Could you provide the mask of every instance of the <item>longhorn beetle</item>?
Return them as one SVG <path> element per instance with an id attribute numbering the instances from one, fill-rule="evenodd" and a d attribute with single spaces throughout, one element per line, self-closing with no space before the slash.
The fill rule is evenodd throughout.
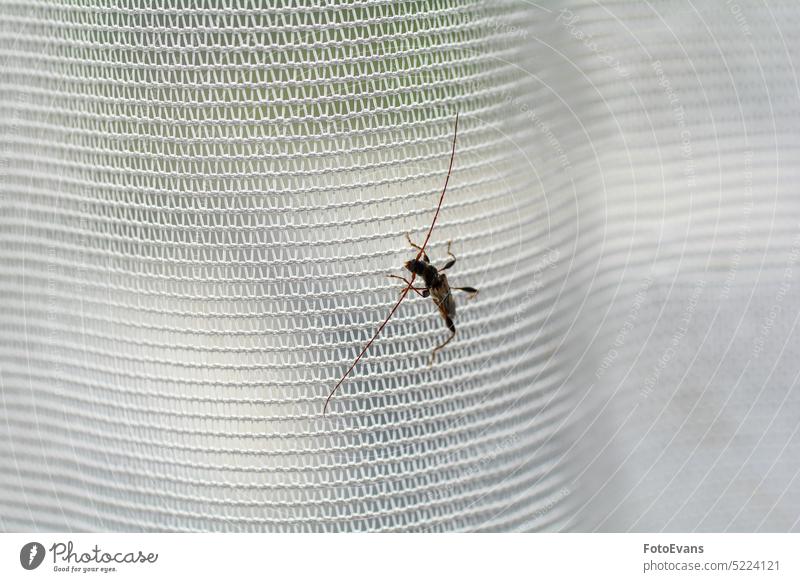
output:
<path id="1" fill-rule="evenodd" d="M 408 284 L 412 290 L 422 297 L 431 296 L 447 326 L 451 333 L 450 337 L 432 351 L 428 366 L 432 365 L 437 352 L 445 347 L 456 336 L 456 330 L 453 320 L 456 314 L 456 306 L 451 290 L 458 290 L 467 292 L 471 294 L 471 298 L 478 294 L 478 290 L 472 287 L 450 287 L 447 277 L 444 272 L 452 267 L 456 262 L 456 258 L 450 250 L 452 241 L 448 242 L 447 252 L 451 259 L 440 270 L 431 264 L 427 254 L 422 248 L 415 244 L 407 233 L 407 240 L 411 246 L 422 251 L 422 259 L 416 258 L 406 262 L 405 268 L 413 274 L 419 276 L 425 281 L 425 287 L 421 289 L 413 286 L 411 282 L 402 277 L 395 275 L 389 275 L 389 277 L 400 279 Z"/>
<path id="2" fill-rule="evenodd" d="M 458 128 L 458 114 L 456 112 L 453 138 L 448 170 L 443 188 L 439 198 L 437 207 L 426 236 L 421 247 L 411 243 L 414 248 L 419 249 L 415 259 L 407 262 L 406 267 L 411 273 L 410 282 L 403 279 L 407 284 L 400 294 L 399 298 L 375 333 L 365 345 L 354 361 L 328 395 L 323 408 L 323 415 L 326 415 L 327 407 L 333 395 L 352 371 L 392 317 L 412 288 L 417 293 L 425 297 L 431 294 L 440 312 L 452 334 L 444 343 L 436 347 L 431 356 L 431 364 L 437 351 L 443 348 L 455 335 L 455 328 L 451 319 L 455 314 L 455 305 L 446 276 L 430 264 L 425 249 L 429 241 L 440 212 L 453 167 Z M 426 284 L 424 289 L 414 288 L 414 281 L 418 275 L 422 277 Z M 451 253 L 448 244 L 448 253 L 454 258 L 440 270 L 447 270 L 454 264 L 455 258 Z M 469 287 L 459 288 L 474 294 L 478 291 Z"/>

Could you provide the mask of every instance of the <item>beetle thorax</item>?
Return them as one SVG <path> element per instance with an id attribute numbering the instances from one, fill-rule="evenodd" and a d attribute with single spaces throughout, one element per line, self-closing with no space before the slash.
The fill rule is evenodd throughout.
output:
<path id="1" fill-rule="evenodd" d="M 407 262 L 405 266 L 412 273 L 422 278 L 425 282 L 426 286 L 430 288 L 437 286 L 439 279 L 438 271 L 432 264 L 416 259 L 414 259 Z"/>

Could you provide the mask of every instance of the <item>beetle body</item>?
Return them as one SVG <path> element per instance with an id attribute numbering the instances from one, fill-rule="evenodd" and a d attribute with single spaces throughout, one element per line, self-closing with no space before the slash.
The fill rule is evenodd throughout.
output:
<path id="1" fill-rule="evenodd" d="M 433 294 L 440 311 L 452 333 L 451 337 L 443 344 L 435 349 L 431 357 L 431 363 L 437 350 L 441 348 L 455 336 L 455 327 L 450 314 L 455 315 L 455 303 L 452 299 L 447 278 L 436 269 L 429 265 L 429 261 L 424 249 L 427 245 L 433 232 L 435 224 L 440 212 L 452 171 L 455 157 L 459 115 L 456 111 L 452 145 L 448 170 L 435 212 L 425 238 L 421 247 L 411 243 L 419 251 L 412 268 L 412 260 L 406 265 L 409 270 L 416 269 L 421 274 L 412 276 L 412 280 L 408 281 L 396 275 L 390 275 L 406 282 L 407 286 L 401 293 L 399 298 L 377 330 L 365 345 L 353 362 L 330 392 L 323 407 L 323 417 L 334 394 L 353 370 L 397 310 L 404 299 L 412 289 L 417 293 L 425 297 Z M 422 290 L 413 286 L 414 276 L 421 276 L 426 283 L 426 287 Z M 417 264 L 420 257 L 424 257 L 427 266 Z M 478 292 L 474 289 L 469 287 L 459 289 L 474 293 Z M 442 271 L 451 266 L 455 262 L 454 258 Z"/>
<path id="2" fill-rule="evenodd" d="M 416 293 L 423 297 L 431 296 L 441 316 L 451 334 L 449 338 L 433 350 L 429 364 L 433 363 L 436 353 L 447 345 L 457 335 L 454 320 L 456 313 L 456 303 L 451 290 L 467 291 L 473 298 L 479 291 L 472 287 L 450 287 L 447 277 L 443 272 L 455 264 L 456 258 L 450 251 L 450 243 L 448 243 L 448 254 L 451 258 L 441 269 L 437 269 L 430 261 L 423 249 L 411 241 L 410 236 L 406 236 L 411 246 L 421 251 L 419 257 L 406 262 L 405 267 L 409 272 L 422 279 L 425 284 L 423 288 L 411 287 Z M 412 284 L 403 278 L 392 275 L 392 277 L 400 278 L 409 285 Z"/>
<path id="3" fill-rule="evenodd" d="M 425 283 L 425 289 L 422 294 L 424 296 L 430 295 L 437 307 L 449 330 L 455 334 L 455 328 L 453 320 L 456 314 L 456 305 L 446 274 L 442 273 L 433 265 L 422 260 L 413 259 L 405 264 L 406 268 L 412 273 L 422 278 Z"/>

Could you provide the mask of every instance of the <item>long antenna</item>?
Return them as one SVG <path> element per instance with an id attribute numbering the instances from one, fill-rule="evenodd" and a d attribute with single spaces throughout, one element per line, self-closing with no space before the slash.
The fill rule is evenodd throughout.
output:
<path id="1" fill-rule="evenodd" d="M 332 390 L 326 400 L 323 410 L 323 417 L 326 413 L 327 407 L 332 397 L 366 352 L 387 324 L 409 292 L 417 275 L 413 273 L 408 284 L 404 289 L 396 303 L 370 340 L 366 344 L 353 363 Z M 425 239 L 416 257 L 417 261 L 422 256 L 432 234 L 434 227 L 439 215 L 452 171 L 454 161 L 458 127 L 458 111 L 456 114 L 452 148 L 447 175 L 438 203 L 438 205 Z"/>

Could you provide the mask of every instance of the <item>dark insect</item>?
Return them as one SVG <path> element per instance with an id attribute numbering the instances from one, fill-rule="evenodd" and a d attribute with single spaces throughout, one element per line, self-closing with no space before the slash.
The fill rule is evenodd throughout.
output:
<path id="1" fill-rule="evenodd" d="M 453 319 L 456 314 L 456 304 L 452 294 L 453 290 L 464 291 L 471 294 L 472 299 L 479 291 L 472 287 L 450 287 L 447 277 L 444 272 L 456 264 L 456 258 L 450 250 L 452 241 L 448 242 L 447 253 L 451 258 L 441 269 L 437 269 L 430 261 L 424 249 L 413 242 L 407 233 L 407 239 L 410 245 L 421 252 L 421 260 L 419 257 L 406 262 L 405 268 L 414 275 L 422 278 L 425 284 L 424 288 L 414 287 L 412 283 L 404 278 L 396 275 L 388 276 L 402 280 L 414 291 L 422 297 L 431 296 L 448 328 L 451 334 L 446 340 L 432 351 L 429 361 L 429 366 L 433 364 L 437 352 L 444 348 L 456 336 L 456 329 Z"/>
<path id="2" fill-rule="evenodd" d="M 434 299 L 440 298 L 437 304 L 453 335 L 443 344 L 437 347 L 433 354 L 449 342 L 455 334 L 455 328 L 452 322 L 452 318 L 455 314 L 455 305 L 450 294 L 446 276 L 442 275 L 431 265 L 425 253 L 425 249 L 429 241 L 441 209 L 447 187 L 452 171 L 455 155 L 455 149 L 458 130 L 458 113 L 456 113 L 453 139 L 448 171 L 435 213 L 422 246 L 412 245 L 419 250 L 415 259 L 405 264 L 412 274 L 410 281 L 406 281 L 407 285 L 403 290 L 395 304 L 370 340 L 365 345 L 352 364 L 331 391 L 325 402 L 323 409 L 323 415 L 325 415 L 329 403 L 333 395 L 352 371 L 392 317 L 412 288 L 418 293 L 426 292 L 434 295 Z M 431 268 L 436 275 L 436 279 L 427 280 L 422 273 L 413 271 L 408 265 L 416 261 L 426 264 Z M 412 286 L 418 274 L 427 282 L 424 290 L 418 290 Z M 454 264 L 455 257 L 442 269 L 446 270 Z M 439 283 L 432 286 L 431 283 Z M 424 257 L 424 261 L 419 260 Z M 462 288 L 467 290 L 472 288 Z"/>

